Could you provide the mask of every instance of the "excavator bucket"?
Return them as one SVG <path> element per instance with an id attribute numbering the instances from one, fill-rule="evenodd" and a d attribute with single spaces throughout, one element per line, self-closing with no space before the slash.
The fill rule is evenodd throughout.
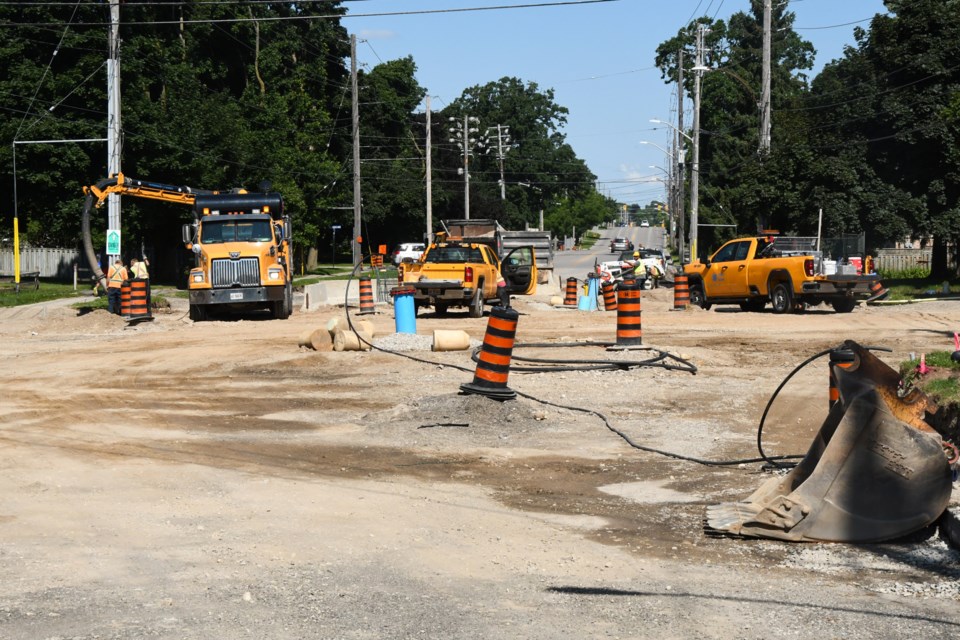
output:
<path id="1" fill-rule="evenodd" d="M 944 511 L 951 495 L 951 474 L 940 436 L 925 421 L 926 415 L 936 413 L 937 406 L 917 389 L 901 397 L 898 393 L 900 375 L 858 344 L 848 341 L 843 346 L 854 358 L 834 369 L 841 401 L 834 404 L 805 457 L 785 476 L 770 479 L 743 502 L 714 505 L 707 508 L 706 529 L 710 533 L 791 541 L 878 542 L 903 536 L 932 524 Z"/>

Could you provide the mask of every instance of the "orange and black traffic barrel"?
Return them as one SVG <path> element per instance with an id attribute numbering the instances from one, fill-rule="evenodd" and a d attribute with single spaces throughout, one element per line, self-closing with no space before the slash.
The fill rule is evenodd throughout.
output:
<path id="1" fill-rule="evenodd" d="M 572 277 L 566 280 L 566 285 L 564 303 L 565 306 L 576 306 L 578 302 L 577 279 Z"/>
<path id="2" fill-rule="evenodd" d="M 621 346 L 642 344 L 641 292 L 639 284 L 634 280 L 623 282 L 618 288 L 616 345 Z"/>
<path id="3" fill-rule="evenodd" d="M 614 282 L 606 282 L 602 284 L 602 291 L 605 311 L 610 311 L 617 310 L 618 306 L 617 304 L 616 289 Z"/>
<path id="4" fill-rule="evenodd" d="M 507 383 L 519 314 L 515 309 L 495 306 L 491 310 L 483 343 L 475 357 L 477 364 L 473 381 L 460 386 L 462 393 L 483 395 L 501 401 L 515 398 L 517 393 L 507 387 Z"/>
<path id="5" fill-rule="evenodd" d="M 829 355 L 829 397 L 828 408 L 832 409 L 840 400 L 835 371 L 835 367 L 846 368 L 853 366 L 856 360 L 856 356 L 852 350 L 840 347 L 840 348 L 831 349 Z"/>
<path id="6" fill-rule="evenodd" d="M 689 297 L 688 276 L 681 274 L 677 274 L 674 278 L 674 310 L 680 310 L 685 309 L 690 305 Z"/>
<path id="7" fill-rule="evenodd" d="M 866 302 L 883 299 L 889 292 L 883 285 L 881 280 L 877 279 L 870 286 L 870 295 Z"/>
<path id="8" fill-rule="evenodd" d="M 125 314 L 130 322 L 152 319 L 152 315 L 148 303 L 148 279 L 137 278 L 132 280 L 128 281 L 130 290 L 129 299 L 128 313 Z M 123 289 L 121 292 L 121 307 L 123 303 Z"/>
<path id="9" fill-rule="evenodd" d="M 359 281 L 360 299 L 360 306 L 359 315 L 375 313 L 375 305 L 371 278 L 367 277 L 361 277 Z"/>
<path id="10" fill-rule="evenodd" d="M 128 280 L 124 280 L 121 284 L 121 292 L 120 315 L 126 318 L 130 317 L 131 309 L 131 282 Z"/>

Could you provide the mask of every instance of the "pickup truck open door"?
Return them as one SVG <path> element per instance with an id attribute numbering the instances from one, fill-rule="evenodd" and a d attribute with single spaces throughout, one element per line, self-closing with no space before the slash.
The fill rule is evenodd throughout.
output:
<path id="1" fill-rule="evenodd" d="M 501 272 L 507 284 L 508 291 L 513 294 L 522 295 L 531 295 L 536 292 L 537 279 L 536 255 L 532 246 L 523 246 L 511 250 L 503 259 L 501 263 Z"/>

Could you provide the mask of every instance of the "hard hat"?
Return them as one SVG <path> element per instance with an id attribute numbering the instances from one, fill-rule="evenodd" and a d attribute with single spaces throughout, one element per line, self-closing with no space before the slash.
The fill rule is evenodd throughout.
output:
<path id="1" fill-rule="evenodd" d="M 635 258 L 639 258 L 640 256 L 639 252 L 638 251 L 634 251 L 633 256 Z"/>

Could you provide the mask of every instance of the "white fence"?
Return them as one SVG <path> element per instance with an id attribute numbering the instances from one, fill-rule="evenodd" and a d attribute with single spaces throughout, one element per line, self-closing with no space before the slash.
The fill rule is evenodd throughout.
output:
<path id="1" fill-rule="evenodd" d="M 79 262 L 79 253 L 76 249 L 56 248 L 28 248 L 20 250 L 20 273 L 30 273 L 39 272 L 41 278 L 56 278 L 66 280 L 73 280 L 74 265 Z M 9 276 L 14 274 L 14 253 L 11 248 L 0 249 L 0 274 Z"/>

